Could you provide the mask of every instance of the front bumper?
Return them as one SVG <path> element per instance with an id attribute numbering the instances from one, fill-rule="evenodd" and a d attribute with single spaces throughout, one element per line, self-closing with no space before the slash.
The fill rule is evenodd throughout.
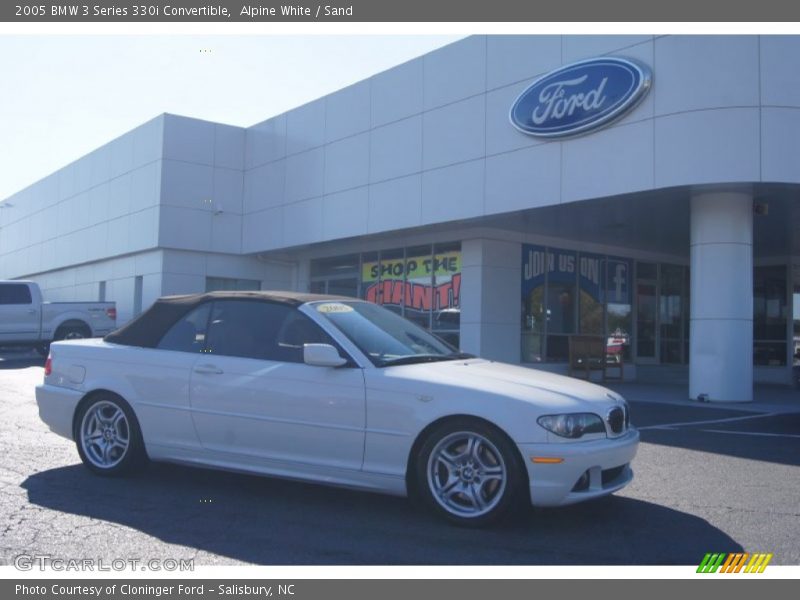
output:
<path id="1" fill-rule="evenodd" d="M 535 506 L 558 506 L 576 503 L 610 494 L 626 486 L 633 479 L 633 472 L 630 466 L 638 448 L 639 432 L 631 428 L 626 434 L 616 438 L 583 442 L 546 444 L 517 444 L 528 467 L 531 503 Z M 532 463 L 531 457 L 563 458 L 563 462 L 551 464 Z M 588 471 L 589 482 L 578 491 L 573 491 L 581 476 Z"/>
<path id="2" fill-rule="evenodd" d="M 44 384 L 36 387 L 36 399 L 41 420 L 55 433 L 71 440 L 73 439 L 73 418 L 78 404 L 83 397 L 83 392 L 78 391 L 67 388 Z"/>

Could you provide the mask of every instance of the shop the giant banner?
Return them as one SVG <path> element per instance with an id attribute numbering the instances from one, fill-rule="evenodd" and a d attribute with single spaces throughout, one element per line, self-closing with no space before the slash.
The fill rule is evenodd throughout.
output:
<path id="1" fill-rule="evenodd" d="M 364 299 L 372 302 L 398 306 L 404 305 L 408 309 L 424 312 L 460 307 L 461 267 L 461 253 L 456 251 L 438 254 L 365 262 L 362 266 L 362 281 L 366 287 Z"/>

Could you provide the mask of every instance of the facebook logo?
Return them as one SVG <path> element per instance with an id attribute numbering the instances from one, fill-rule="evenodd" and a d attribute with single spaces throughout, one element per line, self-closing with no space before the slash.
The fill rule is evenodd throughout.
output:
<path id="1" fill-rule="evenodd" d="M 630 261 L 609 259 L 608 264 L 607 278 L 608 278 L 607 284 L 608 302 L 625 304 L 630 302 L 629 285 Z"/>

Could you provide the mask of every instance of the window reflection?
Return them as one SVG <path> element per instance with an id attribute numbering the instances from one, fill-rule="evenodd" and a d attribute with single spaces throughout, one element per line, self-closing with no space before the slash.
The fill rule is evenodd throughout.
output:
<path id="1" fill-rule="evenodd" d="M 317 292 L 358 297 L 383 306 L 434 333 L 455 347 L 459 346 L 460 336 L 461 247 L 459 242 L 432 245 L 428 244 L 311 261 L 311 275 L 310 290 Z"/>
<path id="2" fill-rule="evenodd" d="M 785 264 L 775 266 L 759 266 L 754 269 L 754 287 L 753 306 L 754 310 L 753 331 L 754 344 L 753 355 L 755 365 L 768 366 L 786 366 L 787 352 L 786 340 L 787 324 L 787 270 Z"/>
<path id="3" fill-rule="evenodd" d="M 566 361 L 569 355 L 569 336 L 576 334 L 605 337 L 609 360 L 627 360 L 630 356 L 632 316 L 631 285 L 632 262 L 628 259 L 528 245 L 523 245 L 521 362 Z"/>

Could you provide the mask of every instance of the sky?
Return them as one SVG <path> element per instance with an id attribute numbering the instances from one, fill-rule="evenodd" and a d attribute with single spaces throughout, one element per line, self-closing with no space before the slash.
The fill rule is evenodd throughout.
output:
<path id="1" fill-rule="evenodd" d="M 0 38 L 0 201 L 100 146 L 156 116 L 165 112 L 247 127 L 449 43 L 461 37 L 436 35 L 358 36 L 349 35 L 155 36 L 151 35 L 91 36 L 4 36 Z"/>

